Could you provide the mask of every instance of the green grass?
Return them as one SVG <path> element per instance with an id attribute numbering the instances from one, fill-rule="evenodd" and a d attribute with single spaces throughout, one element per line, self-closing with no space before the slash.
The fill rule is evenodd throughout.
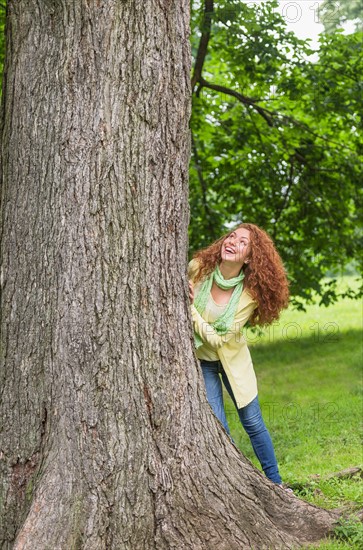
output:
<path id="1" fill-rule="evenodd" d="M 276 326 L 261 335 L 246 331 L 258 381 L 259 395 L 263 416 L 272 436 L 282 479 L 294 487 L 296 494 L 303 499 L 326 508 L 340 508 L 352 513 L 363 508 L 362 480 L 358 475 L 348 479 L 327 478 L 330 474 L 351 467 L 362 466 L 362 327 L 362 302 L 345 299 L 327 308 L 308 304 L 306 313 L 286 310 Z M 336 531 L 340 538 L 311 548 L 363 548 L 363 532 L 353 519 L 347 526 L 343 525 Z M 248 438 L 240 424 L 232 403 L 226 395 L 227 416 L 233 438 L 241 451 L 259 468 Z M 357 286 L 354 277 L 345 277 L 339 285 Z"/>

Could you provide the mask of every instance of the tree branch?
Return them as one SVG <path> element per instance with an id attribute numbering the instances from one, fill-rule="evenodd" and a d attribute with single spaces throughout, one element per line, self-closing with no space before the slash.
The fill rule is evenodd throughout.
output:
<path id="1" fill-rule="evenodd" d="M 342 149 L 346 149 L 353 152 L 355 151 L 349 147 L 338 142 L 316 133 L 306 124 L 288 115 L 283 114 L 276 111 L 271 111 L 257 104 L 255 100 L 226 87 L 210 83 L 200 77 L 199 82 L 198 93 L 200 93 L 201 88 L 205 87 L 234 97 L 244 104 L 253 107 L 266 121 L 270 127 L 274 126 L 274 118 L 278 119 L 282 122 L 287 121 L 294 125 L 302 128 L 307 132 L 317 138 L 337 146 Z"/>
<path id="2" fill-rule="evenodd" d="M 195 164 L 195 166 L 202 191 L 203 205 L 206 212 L 208 208 L 206 197 L 207 186 L 205 180 L 204 181 L 200 160 L 195 141 L 193 132 L 191 136 L 192 140 L 192 148 Z"/>
<path id="3" fill-rule="evenodd" d="M 252 114 L 251 110 L 247 110 L 248 114 L 254 127 L 256 134 L 257 135 L 262 147 L 263 147 L 265 151 L 265 144 L 260 131 L 256 123 Z"/>
<path id="4" fill-rule="evenodd" d="M 192 86 L 192 90 L 194 90 L 194 87 L 201 77 L 202 70 L 207 51 L 208 44 L 210 36 L 212 16 L 214 9 L 213 0 L 205 0 L 204 7 L 204 14 L 202 28 L 202 33 L 198 49 L 194 70 L 192 80 L 191 82 Z"/>
<path id="5" fill-rule="evenodd" d="M 201 187 L 202 195 L 202 201 L 205 214 L 205 218 L 207 222 L 209 231 L 211 235 L 215 235 L 215 227 L 211 221 L 211 211 L 207 199 L 207 185 L 204 179 L 202 169 L 201 163 L 196 144 L 193 133 L 191 134 L 192 142 L 192 149 L 196 171 L 197 171 L 199 182 Z"/>
<path id="6" fill-rule="evenodd" d="M 212 16 L 214 12 L 214 5 L 213 0 L 204 0 L 204 14 L 202 26 L 202 33 L 198 49 L 192 80 L 192 89 L 194 94 L 195 86 L 198 84 L 196 92 L 197 98 L 202 88 L 205 87 L 230 96 L 234 97 L 243 104 L 252 107 L 255 111 L 259 113 L 270 127 L 276 126 L 275 119 L 283 123 L 289 122 L 295 126 L 303 128 L 307 132 L 317 138 L 337 146 L 341 149 L 345 149 L 354 152 L 352 149 L 324 136 L 320 135 L 315 132 L 306 124 L 288 115 L 267 109 L 257 104 L 259 100 L 248 97 L 230 88 L 208 82 L 202 76 L 202 72 L 211 32 Z M 295 149 L 295 156 L 301 163 L 306 163 L 306 159 Z"/>
<path id="7" fill-rule="evenodd" d="M 205 87 L 234 97 L 244 104 L 253 107 L 266 121 L 269 126 L 273 126 L 273 119 L 271 115 L 270 117 L 271 112 L 264 108 L 256 104 L 255 100 L 227 87 L 214 84 L 208 82 L 201 77 L 199 79 L 199 83 L 201 87 Z"/>
<path id="8" fill-rule="evenodd" d="M 274 218 L 275 216 L 275 221 L 273 231 L 273 239 L 276 239 L 277 227 L 277 225 L 283 212 L 285 209 L 289 201 L 290 195 L 291 197 L 290 192 L 293 184 L 294 178 L 294 169 L 293 158 L 290 158 L 290 164 L 289 181 L 288 186 L 283 195 L 283 200 L 276 212 Z"/>
<path id="9" fill-rule="evenodd" d="M 293 125 L 304 128 L 310 134 L 317 138 L 332 144 L 336 145 L 341 148 L 351 150 L 349 151 L 356 152 L 348 146 L 345 146 L 338 142 L 318 134 L 312 130 L 310 128 L 307 124 L 299 121 L 292 117 L 288 115 L 282 114 L 275 111 L 273 112 L 269 112 L 273 115 L 279 117 L 283 120 L 286 120 L 292 123 Z"/>

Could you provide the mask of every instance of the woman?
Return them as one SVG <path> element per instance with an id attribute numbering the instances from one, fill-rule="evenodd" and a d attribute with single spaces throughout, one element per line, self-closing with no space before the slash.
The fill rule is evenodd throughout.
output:
<path id="1" fill-rule="evenodd" d="M 222 387 L 220 376 L 237 409 L 240 420 L 250 438 L 255 453 L 267 477 L 272 481 L 281 485 L 281 480 L 270 435 L 263 421 L 258 400 L 256 379 L 250 354 L 241 330 L 247 321 L 252 325 L 264 326 L 277 319 L 282 309 L 287 307 L 289 298 L 288 283 L 282 262 L 268 234 L 254 224 L 243 223 L 226 236 L 222 237 L 205 249 L 196 253 L 189 265 L 189 285 L 192 317 L 195 334 L 196 354 L 200 361 L 206 386 L 208 400 L 215 414 L 230 434 L 224 410 Z"/>

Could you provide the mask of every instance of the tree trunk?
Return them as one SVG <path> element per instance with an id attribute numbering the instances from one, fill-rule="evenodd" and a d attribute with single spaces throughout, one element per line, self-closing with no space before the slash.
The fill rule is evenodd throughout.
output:
<path id="1" fill-rule="evenodd" d="M 186 277 L 187 250 L 190 87 L 189 0 L 8 0 L 7 54 L 2 113 L 1 262 L 1 352 L 0 537 L 2 549 L 70 549 L 105 550 L 285 548 L 319 538 L 332 526 L 334 515 L 302 502 L 266 480 L 231 443 L 207 404 L 202 380 L 193 352 Z"/>

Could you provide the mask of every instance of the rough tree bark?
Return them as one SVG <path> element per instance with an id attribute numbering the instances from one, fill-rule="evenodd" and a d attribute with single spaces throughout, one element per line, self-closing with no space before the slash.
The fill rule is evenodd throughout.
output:
<path id="1" fill-rule="evenodd" d="M 187 201 L 190 97 L 189 0 L 8 0 L 7 53 L 2 112 L 1 263 L 1 438 L 0 451 L 1 485 L 0 547 L 20 549 L 196 549 L 286 548 L 319 538 L 332 526 L 334 515 L 304 503 L 270 484 L 234 447 L 210 411 L 193 352 L 186 279 L 188 206 Z"/>

